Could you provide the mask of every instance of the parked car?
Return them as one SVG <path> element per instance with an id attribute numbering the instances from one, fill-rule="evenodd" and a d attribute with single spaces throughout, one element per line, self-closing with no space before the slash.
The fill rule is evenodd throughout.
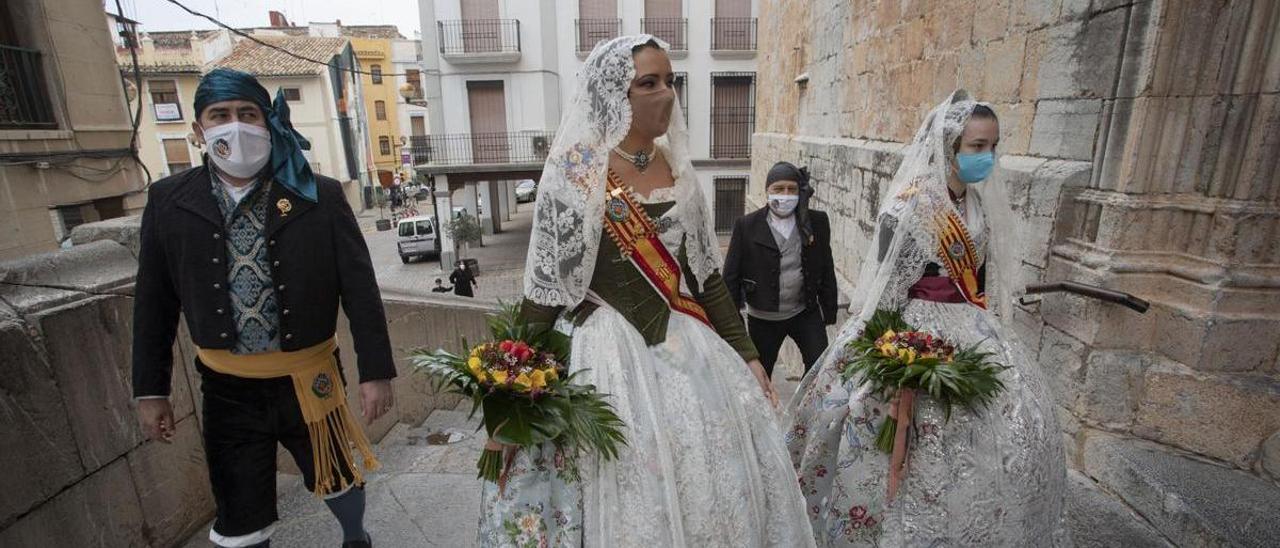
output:
<path id="1" fill-rule="evenodd" d="M 532 180 L 526 179 L 517 184 L 515 192 L 517 203 L 533 202 L 536 198 L 537 186 L 536 182 Z"/>
<path id="2" fill-rule="evenodd" d="M 440 240 L 438 236 L 438 227 L 433 216 L 416 216 L 400 220 L 398 224 L 398 251 L 403 263 L 408 264 L 412 258 L 430 256 L 439 257 L 441 250 Z"/>

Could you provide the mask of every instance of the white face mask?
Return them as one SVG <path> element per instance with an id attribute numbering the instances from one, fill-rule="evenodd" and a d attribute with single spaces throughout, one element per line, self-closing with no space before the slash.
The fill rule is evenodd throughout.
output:
<path id="1" fill-rule="evenodd" d="M 203 129 L 209 157 L 220 170 L 233 177 L 242 178 L 249 178 L 258 174 L 270 159 L 271 151 L 271 140 L 269 131 L 265 128 L 239 122 L 228 123 Z"/>
<path id="2" fill-rule="evenodd" d="M 799 196 L 795 195 L 768 194 L 768 205 L 774 214 L 780 217 L 788 217 L 793 214 L 798 204 Z"/>

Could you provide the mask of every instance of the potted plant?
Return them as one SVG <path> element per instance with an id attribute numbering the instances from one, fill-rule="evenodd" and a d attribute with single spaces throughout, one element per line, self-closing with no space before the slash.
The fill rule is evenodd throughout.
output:
<path id="1" fill-rule="evenodd" d="M 454 242 L 458 252 L 459 260 L 465 261 L 474 274 L 479 275 L 478 262 L 474 259 L 465 258 L 471 244 L 481 241 L 482 231 L 479 222 L 475 217 L 464 211 L 452 219 L 446 226 L 446 232 Z"/>

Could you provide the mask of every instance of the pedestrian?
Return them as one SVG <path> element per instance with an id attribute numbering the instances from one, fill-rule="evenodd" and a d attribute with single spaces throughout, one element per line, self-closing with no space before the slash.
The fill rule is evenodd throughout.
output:
<path id="1" fill-rule="evenodd" d="M 453 286 L 454 293 L 459 296 L 474 297 L 474 289 L 478 284 L 473 274 L 468 268 L 464 261 L 458 261 L 455 269 L 451 274 L 449 279 Z"/>
<path id="2" fill-rule="evenodd" d="M 170 396 L 174 342 L 180 315 L 184 317 L 197 350 L 195 365 L 201 376 L 203 445 L 217 513 L 209 538 L 221 547 L 267 547 L 277 520 L 276 459 L 279 443 L 291 453 L 309 490 L 322 498 L 341 526 L 344 547 L 368 547 L 372 544 L 362 522 L 365 508 L 364 476 L 352 452 L 360 451 L 365 471 L 378 467 L 369 443 L 348 406 L 335 336 L 339 303 L 349 319 L 358 362 L 362 416 L 370 423 L 392 409 L 393 397 L 390 381 L 396 374 L 382 302 L 363 235 L 337 181 L 313 174 L 302 152 L 308 142 L 293 129 L 282 91 L 273 103 L 266 89 L 249 73 L 217 68 L 202 79 L 195 92 L 193 132 L 206 149 L 203 165 L 163 179 L 150 187 L 142 221 L 133 328 L 132 384 L 142 428 L 150 439 L 168 442 L 175 431 Z"/>
<path id="3" fill-rule="evenodd" d="M 435 286 L 430 290 L 434 293 L 444 293 L 453 291 L 454 287 L 444 286 L 441 278 L 435 278 Z"/>
<path id="4" fill-rule="evenodd" d="M 836 323 L 837 291 L 830 238 L 830 226 L 826 213 L 808 208 L 813 191 L 807 171 L 787 162 L 778 162 L 769 171 L 766 179 L 767 205 L 735 221 L 724 269 L 724 277 L 732 297 L 740 309 L 745 305 L 748 317 L 748 331 L 760 354 L 765 371 L 771 376 L 781 346 L 788 336 L 800 348 L 806 373 L 827 347 L 826 326 Z"/>

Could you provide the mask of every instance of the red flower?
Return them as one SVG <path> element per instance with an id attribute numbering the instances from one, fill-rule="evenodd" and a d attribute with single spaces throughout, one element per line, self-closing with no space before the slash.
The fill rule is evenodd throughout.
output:
<path id="1" fill-rule="evenodd" d="M 512 353 L 513 348 L 516 343 L 510 340 L 505 340 L 499 343 L 499 348 L 505 353 Z"/>
<path id="2" fill-rule="evenodd" d="M 857 522 L 863 520 L 866 515 L 867 511 L 866 507 L 862 506 L 855 506 L 850 509 L 849 517 Z"/>

